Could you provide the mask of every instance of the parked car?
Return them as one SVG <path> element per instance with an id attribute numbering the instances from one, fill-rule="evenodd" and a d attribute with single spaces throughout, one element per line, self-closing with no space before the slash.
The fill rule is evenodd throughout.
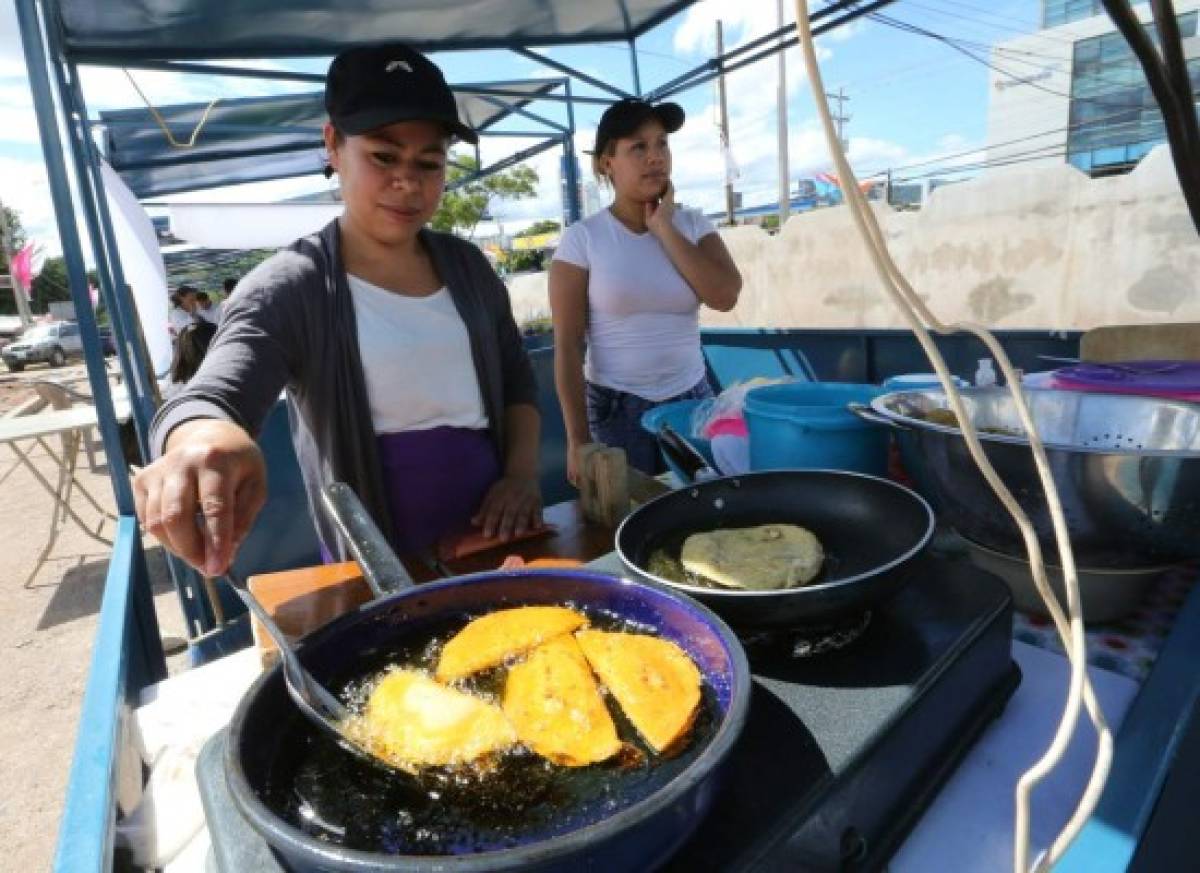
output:
<path id="1" fill-rule="evenodd" d="M 55 367 L 62 366 L 70 358 L 82 357 L 82 344 L 78 325 L 72 321 L 33 325 L 18 338 L 4 348 L 1 354 L 9 371 L 20 372 L 29 363 L 46 362 Z"/>

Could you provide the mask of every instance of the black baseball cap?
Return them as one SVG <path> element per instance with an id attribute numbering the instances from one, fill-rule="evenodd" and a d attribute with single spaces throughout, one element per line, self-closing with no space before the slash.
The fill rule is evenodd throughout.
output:
<path id="1" fill-rule="evenodd" d="M 478 133 L 460 120 L 454 95 L 439 68 L 421 53 L 402 43 L 391 43 L 350 49 L 337 55 L 331 63 L 326 79 L 325 106 L 333 125 L 347 135 L 358 135 L 401 121 L 431 121 L 443 124 L 450 133 L 471 144 L 478 143 Z"/>
<path id="2" fill-rule="evenodd" d="M 602 154 L 611 141 L 631 135 L 647 120 L 655 118 L 662 124 L 667 133 L 673 133 L 681 128 L 685 120 L 685 112 L 679 104 L 672 102 L 653 104 L 638 98 L 625 98 L 608 107 L 602 116 L 597 129 L 593 154 Z"/>

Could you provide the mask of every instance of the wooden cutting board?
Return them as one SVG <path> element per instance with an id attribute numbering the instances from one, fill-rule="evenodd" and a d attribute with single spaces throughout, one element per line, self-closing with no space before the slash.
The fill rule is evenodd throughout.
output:
<path id="1" fill-rule="evenodd" d="M 1139 360 L 1200 360 L 1200 322 L 1130 325 L 1114 325 L 1095 328 L 1084 333 L 1080 342 L 1080 359 L 1089 362 L 1123 362 Z"/>
<path id="2" fill-rule="evenodd" d="M 249 590 L 264 607 L 289 640 L 294 642 L 337 617 L 370 601 L 372 593 L 356 562 L 347 562 L 251 576 L 248 581 Z M 258 621 L 252 618 L 252 634 L 265 667 L 271 666 L 278 658 L 277 647 Z"/>

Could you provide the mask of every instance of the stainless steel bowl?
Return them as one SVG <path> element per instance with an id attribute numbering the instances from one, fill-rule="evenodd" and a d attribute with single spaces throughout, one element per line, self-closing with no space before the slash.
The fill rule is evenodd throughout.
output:
<path id="1" fill-rule="evenodd" d="M 1078 565 L 1094 569 L 1129 569 L 1161 566 L 1200 557 L 1200 405 L 1156 398 L 1053 390 L 1028 390 L 1026 394 L 1062 501 Z M 1025 554 L 1018 530 L 975 466 L 957 426 L 938 422 L 948 405 L 942 389 L 888 393 L 857 410 L 862 416 L 896 427 L 905 467 L 942 518 L 968 539 L 1007 555 Z M 1029 447 L 1010 395 L 1003 389 L 964 389 L 964 403 L 992 464 L 1031 519 L 1050 560 L 1056 555 L 1050 518 Z"/>
<path id="2" fill-rule="evenodd" d="M 1129 569 L 1100 569 L 1078 568 L 1077 574 L 1084 622 L 1101 623 L 1116 621 L 1132 613 L 1142 602 L 1150 585 L 1171 568 L 1165 566 Z M 1046 617 L 1050 614 L 1035 585 L 1029 563 L 1024 556 L 1011 556 L 968 541 L 967 546 L 970 559 L 975 565 L 1001 578 L 1009 588 L 1016 608 L 1026 613 Z M 1065 611 L 1066 600 L 1061 568 L 1048 562 L 1046 568 L 1051 587 Z"/>

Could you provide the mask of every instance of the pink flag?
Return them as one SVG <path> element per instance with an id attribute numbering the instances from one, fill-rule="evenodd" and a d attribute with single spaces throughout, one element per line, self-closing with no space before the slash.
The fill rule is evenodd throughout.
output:
<path id="1" fill-rule="evenodd" d="M 89 295 L 93 309 L 98 305 L 99 293 L 97 287 L 89 282 Z"/>
<path id="2" fill-rule="evenodd" d="M 24 290 L 28 298 L 31 292 L 31 285 L 34 275 L 32 261 L 35 246 L 31 243 L 20 251 L 12 255 L 10 262 L 10 273 L 16 281 Z"/>

